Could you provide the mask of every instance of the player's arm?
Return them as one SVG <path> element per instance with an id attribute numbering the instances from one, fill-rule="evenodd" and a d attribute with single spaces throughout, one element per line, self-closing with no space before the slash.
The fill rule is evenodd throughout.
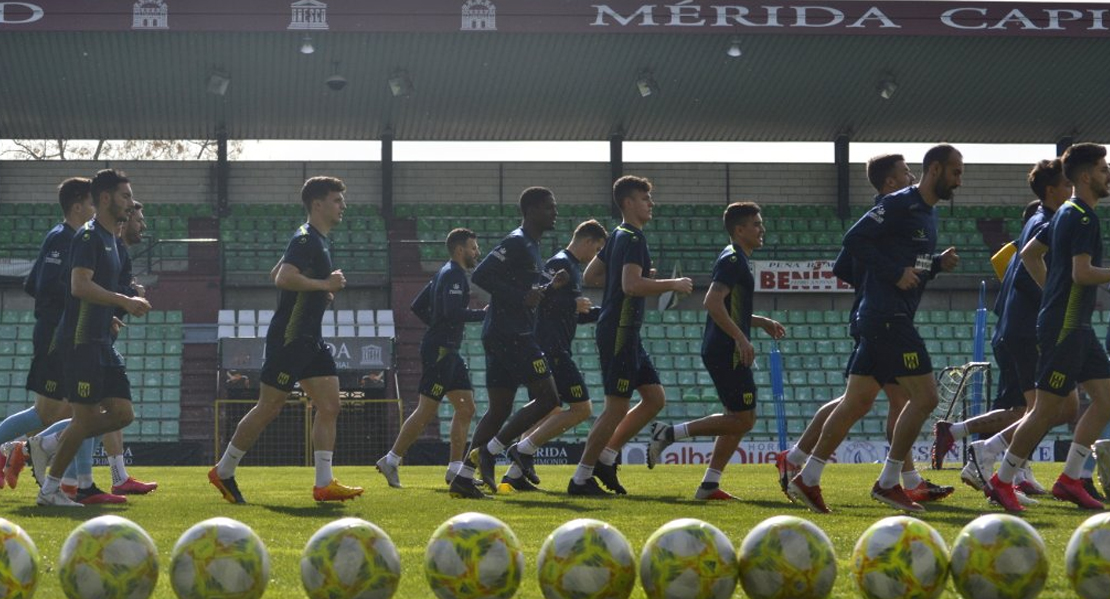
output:
<path id="1" fill-rule="evenodd" d="M 484 320 L 485 310 L 475 310 L 469 308 L 470 295 L 464 276 L 460 273 L 453 273 L 437 287 L 437 292 L 443 295 L 441 299 L 441 304 L 444 308 L 444 318 L 450 322 L 475 322 Z"/>
<path id="2" fill-rule="evenodd" d="M 752 326 L 757 326 L 761 328 L 774 339 L 780 339 L 786 335 L 785 329 L 781 323 L 770 318 L 757 315 L 753 315 L 751 322 Z"/>
<path id="3" fill-rule="evenodd" d="M 583 274 L 583 285 L 590 287 L 604 287 L 606 276 L 606 265 L 604 261 L 600 259 L 600 256 L 595 256 L 588 264 Z"/>
<path id="4" fill-rule="evenodd" d="M 514 246 L 506 239 L 483 259 L 474 270 L 471 276 L 472 282 L 494 296 L 505 299 L 510 304 L 525 303 L 525 297 L 532 291 L 525 292 L 517 288 L 510 283 L 510 267 L 517 255 Z"/>
<path id="5" fill-rule="evenodd" d="M 69 243 L 65 243 L 61 235 L 55 235 L 48 239 L 44 246 L 32 271 L 32 283 L 34 291 L 29 293 L 34 297 L 62 297 L 65 292 L 65 283 L 63 275 L 63 264 L 69 252 Z M 59 257 L 56 261 L 47 259 L 49 255 L 56 252 Z"/>
<path id="6" fill-rule="evenodd" d="M 742 364 L 750 367 L 754 360 L 754 347 L 736 323 L 731 318 L 724 302 L 731 290 L 721 282 L 713 281 L 703 301 L 703 305 L 714 322 L 723 332 L 734 340 L 737 347 L 740 351 Z"/>
<path id="7" fill-rule="evenodd" d="M 1047 272 L 1047 268 L 1044 259 L 1045 254 L 1049 251 L 1049 246 L 1043 243 L 1034 236 L 1020 251 L 1020 258 L 1025 268 L 1030 276 L 1039 287 L 1043 288 L 1045 284 Z"/>
<path id="8" fill-rule="evenodd" d="M 636 263 L 626 263 L 622 269 L 622 290 L 625 295 L 635 297 L 657 296 L 668 291 L 687 294 L 693 291 L 692 280 L 688 278 L 664 279 L 660 280 L 644 277 L 643 267 Z"/>
<path id="9" fill-rule="evenodd" d="M 583 296 L 579 296 L 576 301 L 577 320 L 578 324 L 584 324 L 596 322 L 600 318 L 601 308 L 598 306 L 593 306 L 591 300 L 587 297 Z"/>
<path id="10" fill-rule="evenodd" d="M 304 275 L 299 268 L 287 262 L 282 262 L 275 279 L 275 286 L 281 290 L 295 292 L 311 292 L 315 291 L 334 292 L 342 290 L 346 284 L 346 280 L 341 270 L 335 270 L 325 279 L 316 279 Z"/>
<path id="11" fill-rule="evenodd" d="M 432 294 L 431 289 L 433 284 L 430 280 L 417 296 L 410 304 L 410 310 L 426 325 L 430 326 L 433 314 L 432 301 Z"/>
<path id="12" fill-rule="evenodd" d="M 902 267 L 889 257 L 888 252 L 881 248 L 879 242 L 886 232 L 891 219 L 900 218 L 895 213 L 898 208 L 891 202 L 883 201 L 857 221 L 843 237 L 843 247 L 865 265 L 868 271 L 879 280 L 894 285 L 903 290 L 915 288 L 921 283 L 916 269 L 911 266 Z"/>
<path id="13" fill-rule="evenodd" d="M 136 317 L 146 314 L 150 309 L 150 304 L 143 298 L 132 298 L 114 291 L 107 290 L 93 280 L 94 271 L 89 268 L 75 266 L 71 273 L 71 292 L 74 297 L 83 301 L 104 306 L 117 307 Z"/>
<path id="14" fill-rule="evenodd" d="M 1074 282 L 1080 285 L 1087 286 L 1092 286 L 1110 283 L 1110 268 L 1098 267 L 1091 264 L 1091 254 L 1077 254 L 1072 257 L 1072 269 L 1073 273 L 1072 277 Z"/>
<path id="15" fill-rule="evenodd" d="M 274 265 L 269 274 L 269 277 L 272 282 L 276 281 L 276 278 L 283 261 L 283 259 L 279 259 L 279 261 Z"/>

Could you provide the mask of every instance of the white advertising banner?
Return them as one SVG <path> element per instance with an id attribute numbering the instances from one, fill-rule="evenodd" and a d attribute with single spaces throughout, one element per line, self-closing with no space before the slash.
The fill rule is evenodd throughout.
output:
<path id="1" fill-rule="evenodd" d="M 885 459 L 890 445 L 884 441 L 847 440 L 840 446 L 830 461 L 842 463 L 878 463 Z M 713 442 L 678 442 L 665 449 L 662 458 L 662 464 L 689 464 L 698 465 L 707 464 L 712 456 Z M 732 457 L 729 464 L 774 464 L 779 445 L 775 441 L 759 442 L 744 441 Z M 630 465 L 646 464 L 646 444 L 627 444 L 622 453 L 622 463 Z M 920 469 L 927 467 L 930 461 L 930 442 L 917 442 L 913 448 L 913 456 Z M 1054 448 L 1052 441 L 1043 441 L 1033 455 L 1033 461 L 1055 461 Z M 954 466 L 962 464 L 962 444 L 957 444 L 948 456 L 946 463 Z"/>
<path id="2" fill-rule="evenodd" d="M 798 292 L 803 293 L 826 292 L 852 292 L 851 286 L 835 277 L 833 273 L 833 260 L 794 261 L 774 260 L 755 260 L 751 261 L 757 292 Z"/>

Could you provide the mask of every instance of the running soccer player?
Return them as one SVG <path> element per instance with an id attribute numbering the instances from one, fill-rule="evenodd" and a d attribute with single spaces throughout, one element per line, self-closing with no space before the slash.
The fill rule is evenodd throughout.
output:
<path id="1" fill-rule="evenodd" d="M 693 496 L 699 500 L 731 500 L 736 498 L 718 487 L 723 472 L 745 434 L 754 426 L 757 394 L 752 368 L 756 351 L 750 340 L 752 325 L 758 326 L 775 339 L 785 336 L 785 330 L 780 323 L 772 319 L 752 314 L 755 283 L 749 261 L 751 254 L 763 245 L 765 227 L 759 206 L 752 202 L 738 202 L 728 205 L 722 218 L 731 243 L 718 255 L 714 265 L 711 284 L 703 302 L 708 312 L 701 351 L 702 361 L 714 382 L 720 400 L 726 412 L 675 425 L 653 422 L 647 458 L 649 469 L 659 463 L 663 450 L 677 440 L 701 436 L 717 436 L 711 458 L 702 482 Z"/>
<path id="2" fill-rule="evenodd" d="M 653 420 L 665 404 L 665 393 L 653 364 L 643 345 L 640 334 L 646 297 L 660 295 L 668 291 L 687 295 L 694 288 L 690 278 L 654 280 L 651 258 L 643 228 L 651 219 L 654 204 L 651 181 L 635 176 L 623 176 L 613 184 L 613 201 L 622 214 L 623 222 L 611 232 L 605 247 L 588 265 L 583 277 L 586 285 L 605 287 L 596 335 L 604 382 L 605 406 L 591 428 L 580 462 L 567 488 L 570 495 L 606 495 L 594 477 L 616 494 L 627 494 L 618 477 L 616 460 L 623 445 Z M 638 392 L 642 401 L 629 409 L 632 392 Z"/>
<path id="3" fill-rule="evenodd" d="M 391 450 L 375 464 L 391 487 L 401 488 L 398 470 L 404 455 L 423 429 L 436 415 L 442 399 L 446 396 L 454 409 L 450 437 L 450 463 L 447 474 L 448 483 L 461 466 L 470 423 L 475 411 L 473 392 L 467 365 L 459 353 L 465 323 L 482 321 L 486 311 L 470 309 L 470 286 L 465 274 L 477 264 L 479 250 L 475 233 L 466 228 L 455 228 L 446 237 L 446 247 L 450 258 L 412 302 L 411 309 L 428 327 L 421 343 L 422 374 L 419 389 L 419 402 L 417 408 L 403 423 Z"/>
<path id="4" fill-rule="evenodd" d="M 963 157 L 954 147 L 944 144 L 929 149 L 924 158 L 921 183 L 885 197 L 847 232 L 842 243 L 851 256 L 864 264 L 863 294 L 858 314 L 859 345 L 853 354 L 845 396 L 826 420 L 817 444 L 801 471 L 787 484 L 790 495 L 818 514 L 829 512 L 821 494 L 820 479 L 824 465 L 853 425 L 870 410 L 880 387 L 895 379 L 908 394 L 908 402 L 899 414 L 883 470 L 871 493 L 873 499 L 905 511 L 924 511 L 923 507 L 907 495 L 900 482 L 903 460 L 938 401 L 929 355 L 912 322 L 928 279 L 939 270 L 950 271 L 959 264 L 955 248 L 948 248 L 938 257 L 933 255 L 936 247 L 936 219 L 932 208 L 942 199 L 951 199 L 962 181 Z"/>
<path id="5" fill-rule="evenodd" d="M 346 205 L 344 194 L 346 187 L 341 180 L 331 177 L 313 177 L 306 181 L 301 192 L 301 199 L 307 214 L 307 222 L 299 227 L 291 238 L 275 277 L 275 285 L 281 292 L 278 307 L 271 321 L 266 341 L 266 357 L 260 376 L 261 388 L 258 402 L 240 421 L 230 442 L 218 464 L 209 471 L 208 479 L 221 493 L 224 499 L 232 503 L 246 503 L 235 480 L 236 467 L 270 422 L 279 415 L 297 382 L 312 402 L 315 412 L 312 425 L 312 439 L 314 450 L 315 480 L 312 494 L 315 501 L 344 501 L 362 495 L 363 488 L 341 485 L 332 474 L 332 461 L 340 403 L 336 365 L 330 349 L 322 340 L 321 323 L 331 295 L 340 291 L 347 285 L 343 272 L 333 268 L 327 234 L 341 222 Z"/>
<path id="6" fill-rule="evenodd" d="M 1101 199 L 1110 196 L 1110 169 L 1107 165 L 1105 146 L 1083 143 L 1069 147 L 1062 157 L 1064 174 L 1074 187 L 1074 195 L 1054 214 L 1050 226 L 1037 235 L 1049 246 L 1047 270 L 1037 322 L 1037 339 L 1040 349 L 1034 406 L 1020 421 L 999 469 L 991 478 L 985 489 L 989 497 L 1011 513 L 1025 510 L 1016 497 L 1014 482 L 1018 472 L 1041 438 L 1057 420 L 1060 408 L 1079 382 L 1093 401 L 1078 421 L 1063 471 L 1053 486 L 1051 494 L 1058 499 L 1072 502 L 1085 509 L 1102 510 L 1104 505 L 1088 493 L 1079 479 L 1082 467 L 1091 454 L 1091 448 L 1110 418 L 1110 363 L 1091 326 L 1097 287 L 1110 282 L 1110 268 L 1102 268 L 1102 244 L 1099 221 L 1095 208 Z M 1027 245 L 1022 251 L 1025 265 L 1036 280 L 1039 270 L 1032 259 L 1026 260 Z"/>
<path id="7" fill-rule="evenodd" d="M 545 276 L 553 280 L 559 271 L 568 272 L 569 279 L 566 285 L 545 295 L 539 306 L 536 337 L 551 367 L 559 399 L 566 409 L 555 411 L 524 439 L 508 448 L 507 455 L 513 463 L 501 482 L 518 491 L 531 491 L 540 482 L 534 467 L 534 456 L 538 448 L 590 417 L 592 411 L 588 388 L 572 356 L 572 346 L 578 325 L 597 321 L 601 307 L 594 307 L 582 293 L 582 264 L 589 264 L 605 244 L 608 234 L 602 225 L 595 220 L 588 220 L 578 225 L 568 246 L 555 254 L 544 266 Z"/>
<path id="8" fill-rule="evenodd" d="M 36 394 L 34 405 L 8 417 L 0 423 L 0 443 L 5 443 L 3 475 L 0 486 L 6 485 L 15 488 L 27 458 L 25 442 L 12 442 L 21 436 L 30 434 L 70 416 L 70 406 L 64 401 L 62 361 L 53 340 L 65 306 L 67 284 L 61 279 L 74 235 L 95 213 L 90 180 L 86 178 L 69 178 L 58 187 L 58 196 L 64 220 L 49 231 L 44 238 L 39 254 L 24 285 L 24 290 L 35 299 L 34 313 L 36 320 L 33 336 L 33 358 L 26 382 L 26 389 Z"/>
<path id="9" fill-rule="evenodd" d="M 475 429 L 468 461 L 451 482 L 450 493 L 453 497 L 482 499 L 486 495 L 473 483 L 474 465 L 478 466 L 484 485 L 496 494 L 495 458 L 515 439 L 537 423 L 558 405 L 558 397 L 548 361 L 536 339 L 535 330 L 536 309 L 547 291 L 564 286 L 568 275 L 563 271 L 544 284 L 538 241 L 544 232 L 553 229 L 557 216 L 556 201 L 551 191 L 540 186 L 523 190 L 519 202 L 522 218 L 522 225 L 510 233 L 475 269 L 472 276 L 473 283 L 489 292 L 491 297 L 484 320 L 482 338 L 487 360 L 487 385 L 490 405 Z M 516 391 L 521 384 L 525 385 L 532 400 L 510 417 Z"/>
<path id="10" fill-rule="evenodd" d="M 1040 286 L 1023 263 L 1019 255 L 1014 255 L 1007 266 L 994 308 L 998 321 L 992 341 L 993 352 L 999 368 L 999 389 L 991 411 L 963 422 L 951 423 L 939 420 L 935 425 L 932 452 L 935 468 L 942 464 L 943 458 L 958 440 L 970 434 L 992 434 L 990 439 L 969 444 L 969 458 L 961 474 L 961 481 L 981 491 L 993 467 L 1009 445 L 1017 421 L 1034 405 L 1037 360 L 1036 321 L 1042 295 Z M 1037 198 L 1016 242 L 1019 248 L 1024 248 L 1051 219 L 1053 215 L 1072 194 L 1071 184 L 1064 175 L 1062 162 L 1058 159 L 1042 160 L 1029 172 L 1028 181 Z M 1018 491 L 1026 496 L 1046 494 L 1044 488 L 1035 481 L 1029 468 L 1025 465 L 1015 478 Z M 1078 409 L 1077 396 L 1073 394 L 1063 406 L 1069 408 L 1059 417 L 1070 422 Z"/>
<path id="11" fill-rule="evenodd" d="M 133 195 L 129 180 L 120 172 L 109 169 L 98 172 L 90 184 L 97 210 L 96 217 L 77 231 L 71 246 L 68 260 L 69 285 L 65 308 L 55 341 L 64 354 L 65 394 L 71 405 L 73 417 L 61 439 L 37 498 L 38 505 L 77 507 L 84 494 L 103 494 L 90 480 L 79 482 L 77 503 L 60 490 L 61 478 L 86 439 L 124 428 L 133 420 L 130 385 L 121 357 L 112 346 L 112 332 L 115 308 L 122 308 L 133 316 L 142 316 L 150 310 L 150 304 L 144 298 L 130 297 L 116 292 L 121 272 L 121 260 L 116 244 L 117 224 L 126 218 Z M 43 449 L 40 444 L 30 443 L 31 457 L 36 463 L 36 449 Z"/>
<path id="12" fill-rule="evenodd" d="M 825 421 L 842 399 L 843 395 L 820 407 L 799 439 L 791 449 L 776 456 L 780 487 L 789 499 L 787 489 L 790 479 L 798 473 L 816 444 Z M 901 154 L 884 154 L 872 158 L 868 161 L 866 169 L 867 178 L 877 193 L 873 203 L 877 204 L 885 196 L 908 187 L 916 180 Z M 853 287 L 855 296 L 849 319 L 849 332 L 858 349 L 859 335 L 857 328 L 858 309 L 862 299 L 865 265 L 843 250 L 835 261 L 834 272 Z M 904 489 L 911 498 L 919 502 L 943 499 L 955 491 L 953 487 L 937 485 L 923 478 L 915 467 L 911 450 L 905 456 L 901 475 Z M 906 393 L 895 380 L 884 385 L 882 389 L 889 402 L 886 427 L 886 434 L 888 441 L 892 438 L 897 419 L 908 400 Z M 845 379 L 850 374 L 846 366 Z"/>

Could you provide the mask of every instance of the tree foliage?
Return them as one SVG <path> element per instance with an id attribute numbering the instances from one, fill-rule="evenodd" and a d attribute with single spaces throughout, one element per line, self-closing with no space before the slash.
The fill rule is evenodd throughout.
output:
<path id="1" fill-rule="evenodd" d="M 35 140 L 13 139 L 0 152 L 1 157 L 18 160 L 215 160 L 217 156 L 217 140 L 78 140 L 56 139 Z M 228 159 L 236 158 L 242 151 L 242 140 L 228 140 Z"/>

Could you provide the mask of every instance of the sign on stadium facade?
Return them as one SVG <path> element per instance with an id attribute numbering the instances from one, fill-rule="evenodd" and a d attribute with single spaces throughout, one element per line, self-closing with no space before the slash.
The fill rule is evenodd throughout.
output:
<path id="1" fill-rule="evenodd" d="M 751 262 L 755 284 L 755 292 L 803 292 L 807 293 L 822 292 L 851 292 L 853 288 L 833 275 L 833 261 L 827 260 L 797 261 L 761 261 L 757 260 Z"/>
<path id="2" fill-rule="evenodd" d="M 663 32 L 816 35 L 906 35 L 998 37 L 1107 37 L 1110 33 L 1110 4 L 917 2 L 894 1 L 868 2 L 849 1 L 781 2 L 777 3 L 677 0 L 668 3 L 637 0 L 326 0 L 101 0 L 38 0 L 30 1 L 0 1 L 0 31 L 197 31 L 220 32 L 263 31 L 410 32 L 465 32 L 484 36 L 495 33 L 658 33 Z"/>

